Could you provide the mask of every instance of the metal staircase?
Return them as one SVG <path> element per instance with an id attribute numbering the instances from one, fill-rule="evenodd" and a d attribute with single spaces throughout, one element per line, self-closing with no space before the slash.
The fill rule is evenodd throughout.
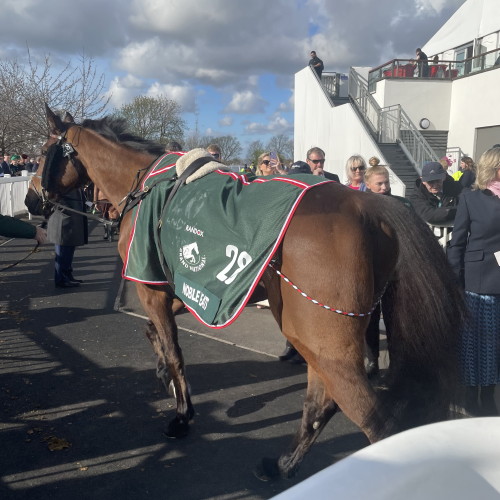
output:
<path id="1" fill-rule="evenodd" d="M 405 197 L 409 197 L 414 192 L 416 179 L 419 177 L 419 173 L 415 169 L 412 163 L 402 149 L 399 144 L 391 143 L 378 143 L 379 148 L 390 166 L 391 169 L 406 186 L 405 193 Z"/>
<path id="2" fill-rule="evenodd" d="M 425 131 L 421 131 L 422 136 L 423 136 L 429 145 L 435 152 L 439 158 L 441 158 L 446 155 L 447 151 L 448 137 L 448 131 L 431 131 L 427 130 Z"/>

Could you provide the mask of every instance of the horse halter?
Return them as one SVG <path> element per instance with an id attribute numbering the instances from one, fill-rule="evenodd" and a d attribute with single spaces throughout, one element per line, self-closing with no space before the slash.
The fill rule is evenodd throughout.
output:
<path id="1" fill-rule="evenodd" d="M 60 161 L 66 158 L 72 165 L 79 176 L 88 177 L 85 170 L 76 158 L 77 152 L 73 145 L 66 138 L 67 130 L 61 135 L 56 135 L 50 134 L 51 138 L 57 139 L 57 141 L 49 146 L 45 155 L 46 159 L 42 175 L 42 179 L 41 183 L 43 188 L 50 192 L 52 187 L 52 183 L 54 180 L 55 172 L 59 165 Z"/>

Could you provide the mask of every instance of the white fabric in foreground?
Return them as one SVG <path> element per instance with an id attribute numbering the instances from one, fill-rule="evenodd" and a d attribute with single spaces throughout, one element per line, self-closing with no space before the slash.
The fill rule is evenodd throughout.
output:
<path id="1" fill-rule="evenodd" d="M 405 431 L 369 446 L 355 453 L 276 496 L 271 500 L 302 500 L 306 498 L 317 500 L 359 500 L 363 499 L 378 500 L 418 500 L 441 499 L 465 500 L 476 499 L 487 500 L 500 499 L 500 417 L 462 419 L 432 424 Z"/>

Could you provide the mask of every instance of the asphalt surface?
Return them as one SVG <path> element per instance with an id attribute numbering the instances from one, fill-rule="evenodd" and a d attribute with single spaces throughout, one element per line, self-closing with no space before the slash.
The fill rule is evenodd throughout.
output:
<path id="1" fill-rule="evenodd" d="M 188 314 L 178 316 L 180 336 L 196 412 L 190 435 L 184 440 L 167 440 L 162 433 L 173 413 L 174 403 L 155 378 L 155 358 L 144 333 L 146 325 L 132 287 L 120 279 L 121 264 L 114 244 L 103 240 L 103 228 L 91 223 L 90 244 L 75 251 L 74 274 L 85 282 L 77 289 L 55 289 L 53 283 L 53 245 L 47 245 L 13 268 L 0 273 L 0 499 L 56 499 L 131 500 L 147 498 L 164 499 L 268 499 L 369 443 L 362 433 L 341 414 L 336 414 L 304 461 L 296 479 L 263 482 L 254 477 L 253 470 L 263 457 L 276 457 L 288 446 L 300 420 L 306 385 L 306 368 L 277 361 L 285 342 L 269 312 L 249 305 L 235 324 L 223 330 L 209 330 Z M 0 269 L 27 255 L 34 245 L 31 240 L 10 240 L 0 237 Z"/>

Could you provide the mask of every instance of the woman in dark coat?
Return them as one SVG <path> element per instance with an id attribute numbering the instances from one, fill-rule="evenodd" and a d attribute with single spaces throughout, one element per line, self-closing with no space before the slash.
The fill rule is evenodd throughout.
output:
<path id="1" fill-rule="evenodd" d="M 55 244 L 55 286 L 61 288 L 71 288 L 80 286 L 81 280 L 77 280 L 73 276 L 72 262 L 76 246 L 80 246 L 88 243 L 88 231 L 87 218 L 83 215 L 68 210 L 66 211 L 61 207 L 57 207 L 49 219 L 47 229 L 48 237 L 49 241 Z M 63 205 L 78 211 L 85 212 L 85 205 L 82 189 L 74 189 L 66 194 L 59 200 L 59 204 Z"/>
<path id="2" fill-rule="evenodd" d="M 464 156 L 461 160 L 460 166 L 460 170 L 453 175 L 454 179 L 461 183 L 464 188 L 469 188 L 474 184 L 476 177 L 476 167 L 473 160 L 469 156 Z"/>
<path id="3" fill-rule="evenodd" d="M 495 385 L 500 382 L 500 148 L 494 148 L 484 152 L 477 165 L 477 180 L 472 190 L 467 189 L 461 194 L 454 225 L 453 235 L 447 254 L 450 263 L 465 290 L 467 307 L 469 314 L 462 333 L 461 362 L 463 382 L 467 387 L 467 396 L 466 407 L 472 414 L 493 415 L 498 414 L 494 399 Z"/>

